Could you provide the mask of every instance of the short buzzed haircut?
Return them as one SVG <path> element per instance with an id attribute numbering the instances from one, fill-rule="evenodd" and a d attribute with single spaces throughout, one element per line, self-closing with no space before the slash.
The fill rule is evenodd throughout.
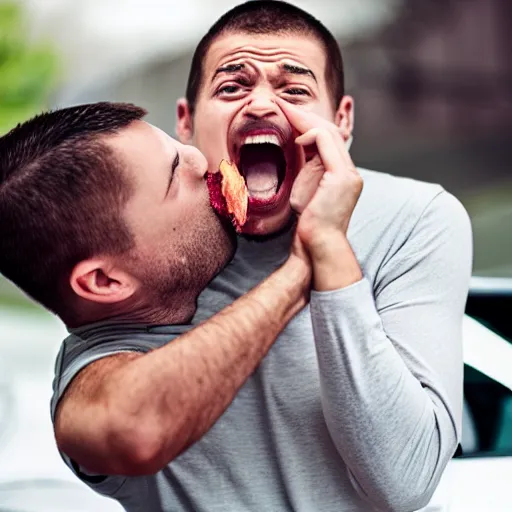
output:
<path id="1" fill-rule="evenodd" d="M 279 34 L 294 34 L 302 36 L 311 36 L 315 38 L 323 45 L 326 55 L 326 63 L 325 76 L 327 85 L 330 91 L 333 107 L 337 108 L 344 94 L 344 73 L 342 56 L 338 43 L 332 34 L 320 21 L 301 9 L 286 2 L 274 0 L 251 0 L 233 8 L 222 16 L 209 30 L 199 43 L 193 56 L 186 91 L 186 97 L 192 115 L 195 110 L 197 100 L 203 77 L 203 62 L 213 42 L 219 37 L 228 33 L 244 33 L 254 35 Z"/>
<path id="2" fill-rule="evenodd" d="M 131 234 L 123 219 L 122 210 L 132 192 L 132 184 L 123 173 L 120 161 L 101 136 L 114 133 L 145 116 L 146 111 L 134 105 L 104 102 L 66 108 L 41 114 L 17 126 L 0 139 L 0 272 L 35 300 L 60 316 L 66 308 L 61 294 L 76 263 L 97 255 L 121 254 L 130 249 L 134 243 Z"/>

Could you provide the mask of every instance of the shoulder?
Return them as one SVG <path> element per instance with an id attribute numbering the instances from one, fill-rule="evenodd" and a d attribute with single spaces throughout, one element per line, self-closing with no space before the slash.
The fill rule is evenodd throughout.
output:
<path id="1" fill-rule="evenodd" d="M 464 262 L 472 257 L 472 237 L 470 220 L 466 211 L 460 201 L 438 184 L 425 182 L 364 169 L 359 169 L 364 182 L 363 191 L 352 218 L 349 230 L 349 237 L 360 262 L 369 276 L 376 276 L 384 270 L 395 266 L 400 259 L 409 261 L 412 265 L 438 257 L 447 262 L 453 256 Z"/>
<path id="2" fill-rule="evenodd" d="M 418 222 L 423 223 L 431 219 L 439 220 L 440 226 L 449 224 L 454 220 L 456 224 L 469 225 L 469 219 L 465 209 L 458 199 L 444 189 L 441 185 L 403 177 L 399 177 L 362 168 L 358 169 L 364 181 L 363 191 L 355 213 L 359 219 L 367 222 L 372 218 L 382 227 L 387 225 L 394 226 L 396 230 L 402 232 L 413 229 Z"/>
<path id="3" fill-rule="evenodd" d="M 361 196 L 361 201 L 370 203 L 382 210 L 392 212 L 401 211 L 405 208 L 411 211 L 420 212 L 438 195 L 445 191 L 441 185 L 434 183 L 430 183 L 410 178 L 395 176 L 366 169 L 358 169 L 361 175 L 364 183 L 363 192 Z"/>

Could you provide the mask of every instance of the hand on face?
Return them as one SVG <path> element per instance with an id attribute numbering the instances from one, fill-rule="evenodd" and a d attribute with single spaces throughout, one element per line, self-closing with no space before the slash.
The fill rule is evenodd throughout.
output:
<path id="1" fill-rule="evenodd" d="M 323 244 L 333 232 L 346 234 L 351 216 L 362 191 L 363 181 L 351 159 L 343 139 L 336 125 L 313 113 L 297 107 L 279 99 L 275 100 L 292 126 L 300 135 L 295 141 L 301 148 L 303 165 L 293 185 L 290 201 L 292 208 L 300 215 L 297 227 L 297 235 L 309 251 L 314 250 L 318 244 Z"/>

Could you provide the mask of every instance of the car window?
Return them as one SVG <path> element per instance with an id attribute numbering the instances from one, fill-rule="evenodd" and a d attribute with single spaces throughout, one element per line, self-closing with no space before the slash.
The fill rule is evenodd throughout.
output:
<path id="1" fill-rule="evenodd" d="M 497 290 L 495 291 L 475 288 L 470 291 L 466 306 L 466 314 L 478 320 L 482 323 L 505 339 L 512 343 L 512 321 L 511 317 L 512 309 L 512 283 L 509 290 Z"/>
<path id="2" fill-rule="evenodd" d="M 462 445 L 464 456 L 512 456 L 512 389 L 478 369 L 473 365 L 465 364 L 464 373 L 464 408 Z M 506 290 L 494 291 L 473 290 L 470 294 L 466 307 L 466 313 L 502 338 L 503 343 L 512 343 L 512 322 L 510 314 L 512 310 L 512 293 Z M 501 360 L 496 362 L 496 367 L 502 364 Z"/>
<path id="3" fill-rule="evenodd" d="M 512 391 L 491 378 L 468 365 L 465 365 L 464 378 L 464 406 L 466 410 L 464 411 L 462 449 L 464 455 L 481 456 L 491 456 L 512 455 Z"/>

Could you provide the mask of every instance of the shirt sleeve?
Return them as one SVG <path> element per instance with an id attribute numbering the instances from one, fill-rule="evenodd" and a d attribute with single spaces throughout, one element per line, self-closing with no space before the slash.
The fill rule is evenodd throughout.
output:
<path id="1" fill-rule="evenodd" d="M 351 480 L 359 494 L 379 510 L 416 510 L 426 505 L 435 490 L 447 463 L 455 452 L 461 431 L 463 366 L 462 349 L 462 321 L 472 268 L 472 236 L 469 218 L 463 206 L 451 195 L 443 191 L 433 198 L 412 228 L 405 242 L 392 254 L 387 255 L 372 286 L 367 278 L 346 288 L 329 292 L 311 292 L 311 311 L 320 375 L 322 406 L 327 426 L 340 455 L 348 467 Z"/>
<path id="2" fill-rule="evenodd" d="M 59 402 L 72 380 L 80 371 L 93 362 L 103 358 L 124 352 L 148 352 L 152 347 L 142 340 L 113 340 L 101 342 L 79 338 L 71 335 L 62 345 L 55 364 L 55 376 L 53 386 L 53 395 L 51 401 L 51 417 L 53 424 L 55 420 L 55 413 Z M 77 477 L 98 493 L 105 496 L 114 497 L 128 478 L 118 475 L 103 475 L 89 472 L 82 468 L 64 453 L 59 452 L 65 463 Z"/>

